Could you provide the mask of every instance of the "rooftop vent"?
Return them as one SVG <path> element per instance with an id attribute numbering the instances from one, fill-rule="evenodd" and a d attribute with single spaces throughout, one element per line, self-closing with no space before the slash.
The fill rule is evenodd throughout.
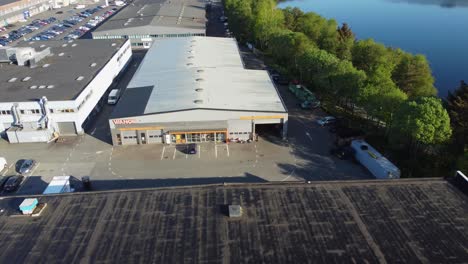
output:
<path id="1" fill-rule="evenodd" d="M 62 53 L 59 53 L 58 56 L 63 56 L 64 55 L 63 51 Z"/>
<path id="2" fill-rule="evenodd" d="M 190 41 L 193 43 L 197 41 L 194 39 Z"/>
<path id="3" fill-rule="evenodd" d="M 93 63 L 89 66 L 91 67 L 95 67 L 97 64 L 98 63 Z"/>
<path id="4" fill-rule="evenodd" d="M 69 40 L 68 43 L 72 43 L 73 41 L 74 40 Z"/>
<path id="5" fill-rule="evenodd" d="M 46 68 L 50 66 L 50 64 L 45 64 L 41 67 Z"/>
<path id="6" fill-rule="evenodd" d="M 199 100 L 194 100 L 194 103 L 197 104 L 202 104 L 203 102 L 203 100 L 197 99 Z"/>
<path id="7" fill-rule="evenodd" d="M 48 89 L 52 89 L 56 87 L 53 85 L 47 85 L 46 89 L 47 88 Z"/>
<path id="8" fill-rule="evenodd" d="M 197 78 L 196 81 L 199 82 L 204 81 L 204 79 L 202 78 Z"/>
<path id="9" fill-rule="evenodd" d="M 13 82 L 14 82 L 18 79 L 14 77 L 14 78 L 9 79 L 8 82 L 12 83 Z"/>
<path id="10" fill-rule="evenodd" d="M 190 59 L 194 59 L 194 56 L 189 56 L 186 58 Z"/>
<path id="11" fill-rule="evenodd" d="M 194 63 L 188 63 L 185 65 L 190 66 L 194 65 L 192 64 Z"/>
<path id="12" fill-rule="evenodd" d="M 116 43 L 112 43 L 111 46 L 116 46 Z"/>
<path id="13" fill-rule="evenodd" d="M 65 44 L 62 45 L 62 47 L 67 47 L 69 45 L 65 43 Z"/>
<path id="14" fill-rule="evenodd" d="M 200 73 L 204 72 L 204 70 L 202 69 L 198 69 L 197 72 Z"/>
<path id="15" fill-rule="evenodd" d="M 31 79 L 31 77 L 29 76 L 26 77 L 21 80 L 24 82 L 25 82 Z"/>
<path id="16" fill-rule="evenodd" d="M 80 81 L 84 79 L 84 76 L 80 76 L 75 79 L 78 81 Z"/>
<path id="17" fill-rule="evenodd" d="M 77 45 L 78 44 L 74 43 L 73 42 L 72 47 L 76 47 Z"/>
<path id="18" fill-rule="evenodd" d="M 241 206 L 239 205 L 229 205 L 228 210 L 229 208 L 229 217 L 232 218 L 237 218 L 242 216 L 243 211 Z"/>
<path id="19" fill-rule="evenodd" d="M 194 90 L 197 92 L 201 92 L 205 89 L 201 88 L 198 88 Z"/>
<path id="20" fill-rule="evenodd" d="M 46 86 L 45 85 L 41 85 L 37 88 L 42 89 L 46 88 Z"/>
<path id="21" fill-rule="evenodd" d="M 195 52 L 192 50 L 190 50 L 187 52 L 193 54 Z"/>
<path id="22" fill-rule="evenodd" d="M 39 87 L 37 85 L 33 85 L 33 86 L 28 87 L 31 89 L 36 89 Z"/>

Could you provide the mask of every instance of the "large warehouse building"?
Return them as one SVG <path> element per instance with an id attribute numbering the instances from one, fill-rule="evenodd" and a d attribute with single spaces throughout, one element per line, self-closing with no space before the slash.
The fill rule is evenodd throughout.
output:
<path id="1" fill-rule="evenodd" d="M 35 142 L 46 142 L 60 135 L 74 135 L 83 133 L 83 125 L 92 113 L 98 109 L 103 100 L 103 96 L 114 80 L 127 65 L 132 55 L 129 40 L 108 40 L 104 41 L 82 40 L 76 40 L 67 42 L 61 41 L 33 42 L 25 43 L 19 46 L 0 48 L 0 131 L 3 137 L 7 136 L 10 143 Z"/>
<path id="2" fill-rule="evenodd" d="M 205 2 L 197 0 L 134 0 L 127 6 L 91 33 L 94 39 L 130 39 L 133 48 L 149 48 L 154 40 L 160 38 L 171 38 L 193 36 L 206 36 Z"/>
<path id="3" fill-rule="evenodd" d="M 235 39 L 204 37 L 190 37 L 187 38 L 161 39 L 149 50 L 112 114 L 109 122 L 114 145 L 146 144 L 155 143 L 190 143 L 214 141 L 225 141 L 229 139 L 248 139 L 253 137 L 258 126 L 266 125 L 278 127 L 278 135 L 286 137 L 288 116 L 286 108 L 267 72 L 262 70 L 245 70 Z"/>

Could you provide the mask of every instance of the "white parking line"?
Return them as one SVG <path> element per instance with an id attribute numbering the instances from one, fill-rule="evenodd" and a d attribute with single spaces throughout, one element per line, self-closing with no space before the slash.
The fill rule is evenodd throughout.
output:
<path id="1" fill-rule="evenodd" d="M 174 147 L 173 160 L 175 159 L 177 149 L 175 148 Z"/>
<path id="2" fill-rule="evenodd" d="M 229 151 L 229 145 L 226 144 L 227 156 L 229 157 L 230 156 Z"/>
<path id="3" fill-rule="evenodd" d="M 5 169 L 5 170 L 2 174 L 2 176 L 5 176 L 7 172 L 8 173 L 11 168 L 14 164 L 13 162 L 11 165 L 10 163 L 10 167 L 9 165 L 7 169 Z"/>
<path id="4" fill-rule="evenodd" d="M 215 143 L 215 156 L 217 159 L 217 145 Z"/>
<path id="5" fill-rule="evenodd" d="M 33 175 L 34 171 L 39 167 L 40 163 L 39 161 L 37 164 L 30 173 L 30 175 Z"/>
<path id="6" fill-rule="evenodd" d="M 201 157 L 201 149 L 199 144 L 198 146 L 198 155 L 200 159 Z"/>
<path id="7" fill-rule="evenodd" d="M 188 145 L 186 145 L 186 151 L 185 156 L 187 160 L 188 158 Z"/>
<path id="8" fill-rule="evenodd" d="M 164 157 L 165 147 L 164 145 L 163 148 L 161 155 L 161 159 L 162 161 Z"/>

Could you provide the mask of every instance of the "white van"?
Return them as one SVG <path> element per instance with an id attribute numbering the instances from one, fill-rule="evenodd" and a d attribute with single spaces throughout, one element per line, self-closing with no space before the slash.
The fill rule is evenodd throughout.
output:
<path id="1" fill-rule="evenodd" d="M 108 104 L 112 105 L 116 104 L 120 97 L 120 90 L 118 89 L 115 89 L 111 90 L 111 91 L 108 96 Z"/>
<path id="2" fill-rule="evenodd" d="M 8 165 L 6 159 L 4 157 L 0 157 L 0 173 L 4 172 L 4 170 L 8 169 Z"/>

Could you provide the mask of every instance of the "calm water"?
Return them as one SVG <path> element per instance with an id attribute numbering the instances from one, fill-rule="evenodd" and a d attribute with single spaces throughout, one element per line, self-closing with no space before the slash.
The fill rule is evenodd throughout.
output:
<path id="1" fill-rule="evenodd" d="M 279 7 L 293 6 L 298 7 L 305 11 L 313 11 L 327 18 L 334 18 L 340 23 L 347 22 L 359 39 L 371 38 L 388 46 L 399 47 L 408 52 L 423 54 L 429 59 L 436 80 L 435 84 L 439 91 L 439 96 L 446 96 L 448 90 L 453 90 L 462 79 L 468 81 L 468 0 L 298 0 L 283 3 Z"/>

